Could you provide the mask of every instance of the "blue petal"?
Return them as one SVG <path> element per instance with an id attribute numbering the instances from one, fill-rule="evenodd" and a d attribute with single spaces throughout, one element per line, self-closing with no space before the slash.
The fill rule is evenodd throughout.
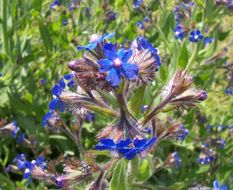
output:
<path id="1" fill-rule="evenodd" d="M 228 187 L 226 185 L 222 185 L 220 188 L 220 190 L 228 190 Z"/>
<path id="2" fill-rule="evenodd" d="M 60 99 L 58 102 L 59 111 L 62 112 L 64 112 L 65 105 L 64 102 L 63 103 Z"/>
<path id="3" fill-rule="evenodd" d="M 115 34 L 116 33 L 111 33 L 109 34 L 105 34 L 100 38 L 98 40 L 99 43 L 103 41 L 104 40 L 106 40 L 112 38 Z"/>
<path id="4" fill-rule="evenodd" d="M 218 180 L 215 180 L 213 183 L 213 187 L 217 189 L 219 188 L 219 184 Z"/>
<path id="5" fill-rule="evenodd" d="M 119 85 L 121 81 L 121 75 L 119 71 L 120 70 L 118 70 L 113 67 L 109 70 L 111 71 L 109 73 L 106 78 L 106 79 L 111 85 L 112 86 L 114 87 Z"/>
<path id="6" fill-rule="evenodd" d="M 75 80 L 71 79 L 73 80 L 70 80 L 70 82 L 68 82 L 67 86 L 70 87 L 75 87 Z"/>
<path id="7" fill-rule="evenodd" d="M 155 143 L 157 139 L 155 137 L 153 138 L 144 145 L 143 150 L 145 150 L 149 148 Z"/>
<path id="8" fill-rule="evenodd" d="M 55 84 L 51 91 L 52 91 L 52 94 L 56 96 L 59 96 L 60 95 L 62 90 L 60 86 L 57 84 Z"/>
<path id="9" fill-rule="evenodd" d="M 112 60 L 117 57 L 117 53 L 116 46 L 114 44 L 110 43 L 106 43 L 103 47 L 103 50 L 105 57 L 111 60 Z"/>
<path id="10" fill-rule="evenodd" d="M 49 109 L 51 110 L 55 110 L 57 108 L 59 99 L 57 98 L 53 99 L 49 104 Z"/>
<path id="11" fill-rule="evenodd" d="M 101 139 L 100 141 L 103 145 L 110 146 L 115 146 L 116 145 L 112 139 Z"/>
<path id="12" fill-rule="evenodd" d="M 132 50 L 129 50 L 125 51 L 122 57 L 122 61 L 125 62 L 127 62 L 132 55 Z"/>
<path id="13" fill-rule="evenodd" d="M 85 46 L 79 46 L 78 45 L 77 50 L 88 50 L 89 51 L 95 49 L 97 45 L 97 42 L 93 42 Z"/>
<path id="14" fill-rule="evenodd" d="M 112 148 L 111 147 L 100 144 L 97 144 L 95 147 L 96 150 L 112 150 Z"/>
<path id="15" fill-rule="evenodd" d="M 19 168 L 20 170 L 25 168 L 26 166 L 26 162 L 24 161 L 18 160 L 17 163 L 18 170 Z"/>
<path id="16" fill-rule="evenodd" d="M 28 172 L 24 173 L 23 177 L 24 179 L 28 179 L 30 177 L 31 173 L 29 170 Z"/>
<path id="17" fill-rule="evenodd" d="M 39 156 L 36 160 L 36 165 L 40 165 L 44 163 L 45 161 L 45 160 L 44 156 Z"/>
<path id="18" fill-rule="evenodd" d="M 66 86 L 66 84 L 63 78 L 59 80 L 59 84 L 62 89 L 64 89 Z"/>
<path id="19" fill-rule="evenodd" d="M 64 75 L 64 79 L 67 80 L 71 80 L 73 77 L 73 75 L 71 74 L 66 74 L 68 75 Z"/>
<path id="20" fill-rule="evenodd" d="M 109 71 L 111 67 L 111 61 L 108 59 L 100 59 L 98 62 L 98 63 L 100 66 L 100 71 L 103 72 Z"/>
<path id="21" fill-rule="evenodd" d="M 129 160 L 132 160 L 136 155 L 138 151 L 137 149 L 132 149 L 132 150 L 122 156 Z"/>
<path id="22" fill-rule="evenodd" d="M 118 147 L 116 148 L 121 148 L 126 147 L 133 142 L 129 139 L 125 139 L 127 140 L 122 140 L 118 142 L 116 146 Z"/>
<path id="23" fill-rule="evenodd" d="M 138 68 L 136 64 L 123 63 L 122 66 L 122 71 L 124 75 L 127 79 L 136 79 L 138 74 Z"/>
<path id="24" fill-rule="evenodd" d="M 133 149 L 129 147 L 125 147 L 123 148 L 119 148 L 117 149 L 119 153 L 123 154 L 123 155 L 127 153 Z"/>
<path id="25" fill-rule="evenodd" d="M 143 140 L 135 139 L 133 143 L 136 148 L 143 148 L 141 147 L 145 146 L 146 142 L 147 144 L 147 139 L 141 139 Z"/>

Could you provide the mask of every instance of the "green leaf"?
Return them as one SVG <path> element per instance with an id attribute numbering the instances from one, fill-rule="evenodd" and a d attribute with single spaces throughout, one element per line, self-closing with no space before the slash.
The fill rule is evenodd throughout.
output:
<path id="1" fill-rule="evenodd" d="M 169 186 L 169 190 L 175 190 L 182 189 L 186 186 L 184 182 L 177 182 L 173 184 L 174 185 Z"/>
<path id="2" fill-rule="evenodd" d="M 160 74 L 160 77 L 163 82 L 166 82 L 168 77 L 167 67 L 166 67 L 163 65 L 161 65 L 159 70 Z"/>
<path id="3" fill-rule="evenodd" d="M 47 51 L 51 51 L 53 47 L 53 42 L 51 38 L 50 33 L 48 29 L 42 22 L 43 21 L 40 21 L 39 28 L 41 36 Z"/>
<path id="4" fill-rule="evenodd" d="M 15 189 L 14 183 L 9 180 L 9 179 L 1 174 L 0 175 L 0 182 L 1 180 L 0 187 L 3 188 L 5 190 L 10 190 Z"/>
<path id="5" fill-rule="evenodd" d="M 126 163 L 124 159 L 121 159 L 118 163 L 113 173 L 113 174 L 112 178 L 110 182 L 110 190 L 126 190 L 125 171 L 126 173 Z"/>
<path id="6" fill-rule="evenodd" d="M 180 68 L 185 69 L 186 66 L 188 62 L 188 53 L 186 45 L 186 41 L 184 41 L 182 45 L 180 53 L 178 59 L 178 63 L 179 67 L 182 67 Z"/>
<path id="7" fill-rule="evenodd" d="M 137 117 L 140 114 L 141 108 L 143 101 L 145 89 L 145 86 L 141 86 L 137 88 L 132 97 L 130 100 L 129 104 L 129 108 Z"/>
<path id="8" fill-rule="evenodd" d="M 196 173 L 197 174 L 205 173 L 208 172 L 208 171 L 210 167 L 209 165 L 203 165 L 203 167 L 202 165 Z"/>
<path id="9" fill-rule="evenodd" d="M 136 178 L 141 181 L 146 181 L 151 177 L 152 173 L 152 169 L 151 162 L 150 163 L 149 159 L 142 159 L 138 166 L 138 171 L 136 173 Z"/>
<path id="10" fill-rule="evenodd" d="M 201 0 L 195 0 L 196 4 L 203 7 L 204 9 L 205 6 L 203 1 Z"/>

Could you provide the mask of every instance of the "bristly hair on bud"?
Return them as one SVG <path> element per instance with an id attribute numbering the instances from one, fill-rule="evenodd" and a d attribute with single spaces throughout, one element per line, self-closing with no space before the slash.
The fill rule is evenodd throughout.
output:
<path id="1" fill-rule="evenodd" d="M 180 70 L 178 70 L 173 77 L 169 82 L 167 86 L 165 87 L 163 93 L 162 91 L 163 97 L 167 97 L 166 98 L 170 96 L 173 97 L 179 96 L 181 94 L 191 87 L 193 83 L 193 78 L 188 74 L 184 71 Z"/>
<path id="2" fill-rule="evenodd" d="M 129 60 L 129 62 L 135 63 L 138 67 L 139 70 L 138 77 L 141 82 L 146 83 L 149 81 L 151 81 L 154 79 L 155 73 L 160 65 L 160 58 L 158 54 L 158 50 L 151 45 L 147 40 L 142 37 L 138 37 L 132 42 L 131 46 L 132 52 L 133 52 L 131 57 Z"/>
<path id="3" fill-rule="evenodd" d="M 156 136 L 158 137 L 158 141 L 161 141 L 171 137 L 175 138 L 177 140 L 181 140 L 183 141 L 189 133 L 189 132 L 184 126 L 181 122 L 176 122 L 169 118 L 166 123 L 157 122 L 158 124 L 156 126 Z"/>
<path id="4" fill-rule="evenodd" d="M 109 91 L 113 88 L 107 83 L 106 78 L 107 74 L 105 73 L 100 72 L 99 67 L 97 63 L 97 59 L 92 59 L 90 54 L 84 54 L 85 57 L 81 59 L 69 62 L 68 66 L 71 70 L 75 72 L 75 76 L 80 86 L 88 91 L 99 89 Z"/>
<path id="5" fill-rule="evenodd" d="M 204 101 L 207 97 L 207 93 L 203 90 L 199 90 L 191 88 L 187 90 L 180 95 L 173 98 L 172 98 L 170 102 L 172 105 L 176 105 L 176 106 L 181 108 L 188 109 L 188 107 L 192 106 L 196 106 L 196 102 L 197 103 L 201 101 Z"/>

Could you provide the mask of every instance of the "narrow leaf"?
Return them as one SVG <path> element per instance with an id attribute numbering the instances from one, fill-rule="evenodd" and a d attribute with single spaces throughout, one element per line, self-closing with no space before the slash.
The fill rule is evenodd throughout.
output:
<path id="1" fill-rule="evenodd" d="M 113 173 L 113 174 L 112 178 L 110 182 L 110 190 L 126 190 L 125 171 L 126 173 L 126 164 L 124 159 L 121 159 L 118 163 Z"/>

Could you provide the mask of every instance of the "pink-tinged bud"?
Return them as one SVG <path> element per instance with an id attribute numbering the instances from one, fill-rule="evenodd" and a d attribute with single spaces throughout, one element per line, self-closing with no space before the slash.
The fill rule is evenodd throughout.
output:
<path id="1" fill-rule="evenodd" d="M 89 43 L 90 41 L 90 43 L 97 42 L 99 38 L 99 35 L 97 34 L 92 34 L 90 37 Z"/>
<path id="2" fill-rule="evenodd" d="M 78 62 L 77 64 L 78 60 L 73 60 L 74 61 L 70 61 L 68 64 L 68 66 L 71 70 L 76 71 L 76 69 Z"/>
<path id="3" fill-rule="evenodd" d="M 198 100 L 201 101 L 205 101 L 203 100 L 207 99 L 207 97 L 208 97 L 206 92 L 205 91 L 201 91 L 199 95 L 199 96 Z"/>

